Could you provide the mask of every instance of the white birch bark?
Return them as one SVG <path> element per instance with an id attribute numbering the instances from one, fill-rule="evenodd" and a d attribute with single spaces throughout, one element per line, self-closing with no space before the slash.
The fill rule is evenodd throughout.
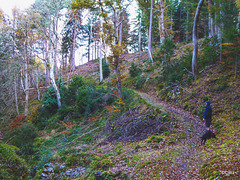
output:
<path id="1" fill-rule="evenodd" d="M 211 11 L 212 4 L 212 0 L 208 0 L 209 10 L 209 37 L 210 37 L 214 36 L 214 32 L 213 19 Z"/>
<path id="2" fill-rule="evenodd" d="M 204 0 L 200 0 L 198 4 L 195 16 L 193 28 L 193 41 L 194 47 L 192 61 L 192 73 L 195 80 L 197 77 L 198 72 L 197 67 L 197 60 L 198 48 L 197 31 L 197 26 L 199 19 L 201 9 L 204 2 Z"/>
<path id="3" fill-rule="evenodd" d="M 150 15 L 150 23 L 149 28 L 148 43 L 148 53 L 149 59 L 153 64 L 153 61 L 151 49 L 151 45 L 152 39 L 151 41 L 152 37 L 152 26 L 153 12 L 153 0 L 151 0 L 151 4 Z"/>
<path id="4" fill-rule="evenodd" d="M 100 76 L 100 82 L 104 81 L 103 80 L 103 76 L 102 61 L 103 58 L 102 53 L 102 45 L 103 43 L 102 36 L 100 36 L 100 40 L 99 47 L 100 53 L 99 51 L 100 55 L 99 62 Z M 101 34 L 103 35 L 103 29 L 102 20 L 100 17 Z"/>
<path id="5" fill-rule="evenodd" d="M 165 33 L 164 18 L 164 12 L 165 8 L 164 4 L 164 0 L 161 0 L 160 3 L 160 15 L 159 19 L 160 33 L 160 44 L 164 43 L 165 37 Z"/>
<path id="6" fill-rule="evenodd" d="M 14 88 L 15 102 L 15 106 L 17 115 L 19 115 L 18 101 L 17 88 L 17 82 L 16 77 L 15 75 L 14 82 Z"/>
<path id="7" fill-rule="evenodd" d="M 25 64 L 25 100 L 24 115 L 27 116 L 28 114 L 29 100 L 29 90 L 28 75 L 28 71 L 27 73 L 28 66 L 26 62 Z"/>
<path id="8" fill-rule="evenodd" d="M 141 29 L 142 25 L 142 10 L 140 13 L 140 20 L 139 27 L 138 40 L 138 47 L 140 57 L 142 54 L 141 41 L 142 37 L 141 39 L 141 34 L 142 32 L 141 31 L 142 27 Z"/>
<path id="9" fill-rule="evenodd" d="M 58 107 L 59 109 L 61 106 L 61 98 L 60 93 L 57 86 L 55 81 L 54 70 L 54 58 L 52 58 L 54 57 L 50 58 L 50 77 L 51 83 L 53 87 L 56 94 Z"/>
<path id="10" fill-rule="evenodd" d="M 38 97 L 38 101 L 40 101 L 40 92 L 39 88 L 38 75 L 38 67 L 36 70 L 36 77 L 35 75 L 36 79 L 36 86 Z"/>

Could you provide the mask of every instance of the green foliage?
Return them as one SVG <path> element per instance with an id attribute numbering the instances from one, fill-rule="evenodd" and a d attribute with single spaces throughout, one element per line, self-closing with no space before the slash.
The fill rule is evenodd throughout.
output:
<path id="1" fill-rule="evenodd" d="M 24 160 L 18 156 L 15 152 L 20 150 L 17 147 L 6 144 L 1 141 L 0 142 L 0 179 L 13 179 L 26 178 L 28 175 L 29 170 Z"/>
<path id="2" fill-rule="evenodd" d="M 179 82 L 183 80 L 183 76 L 191 72 L 192 54 L 192 50 L 190 49 L 186 49 L 185 53 L 179 58 L 181 59 L 174 59 L 173 58 L 172 63 L 165 63 L 163 69 L 162 73 L 163 77 L 162 79 L 169 84 Z"/>
<path id="3" fill-rule="evenodd" d="M 164 88 L 164 86 L 161 82 L 159 85 L 158 83 L 158 89 L 160 90 Z"/>
<path id="4" fill-rule="evenodd" d="M 58 107 L 57 102 L 56 94 L 52 86 L 47 90 L 47 92 L 43 94 L 43 98 L 41 100 L 42 107 L 39 110 L 39 112 L 42 114 L 40 115 L 44 115 L 49 117 L 57 112 Z"/>
<path id="5" fill-rule="evenodd" d="M 141 73 L 142 73 L 140 68 L 133 62 L 132 63 L 129 69 L 130 78 L 131 77 L 136 77 L 141 75 Z"/>
<path id="6" fill-rule="evenodd" d="M 141 89 L 144 85 L 144 84 L 146 81 L 147 77 L 143 76 L 139 76 L 136 80 L 135 84 L 133 86 L 137 89 Z"/>
<path id="7" fill-rule="evenodd" d="M 79 108 L 80 106 L 83 111 L 83 109 L 85 110 L 84 113 L 85 117 L 89 116 L 89 114 L 98 110 L 104 107 L 104 102 L 102 98 L 107 92 L 106 91 L 104 88 L 100 89 L 95 89 L 97 88 L 93 85 L 91 84 L 87 87 L 87 91 L 84 91 L 84 97 L 83 94 L 82 94 L 78 96 L 78 102 L 77 104 Z M 84 102 L 83 100 L 84 98 Z"/>
<path id="8" fill-rule="evenodd" d="M 77 156 L 73 154 L 71 154 L 66 160 L 65 162 L 67 166 L 70 166 L 77 165 L 79 160 Z"/>
<path id="9" fill-rule="evenodd" d="M 87 107 L 88 97 L 89 96 L 88 91 L 87 89 L 83 89 L 79 90 L 77 97 L 76 103 L 79 113 L 83 114 L 85 111 Z"/>
<path id="10" fill-rule="evenodd" d="M 34 154 L 34 150 L 33 145 L 34 140 L 37 136 L 37 132 L 34 126 L 30 124 L 25 124 L 21 126 L 21 127 L 16 130 L 14 139 L 13 139 L 12 143 L 21 149 L 22 152 L 27 155 L 31 155 Z"/>
<path id="11" fill-rule="evenodd" d="M 109 64 L 104 60 L 102 65 L 103 71 L 103 78 L 105 78 L 109 77 L 109 76 L 111 72 Z"/>
<path id="12" fill-rule="evenodd" d="M 84 89 L 86 85 L 82 77 L 80 76 L 75 75 L 72 79 L 72 80 L 69 85 L 65 94 L 64 93 L 62 97 L 63 101 L 63 104 L 70 105 L 72 105 L 76 101 L 79 91 L 79 90 Z"/>
<path id="13" fill-rule="evenodd" d="M 93 169 L 100 169 L 107 170 L 107 168 L 111 167 L 113 164 L 111 160 L 112 159 L 107 158 L 101 159 L 102 158 L 98 158 L 94 160 L 93 160 L 89 166 Z"/>
<path id="14" fill-rule="evenodd" d="M 207 66 L 214 64 L 219 58 L 219 54 L 218 50 L 219 48 L 217 36 L 215 36 L 210 38 L 208 37 L 204 38 L 200 45 L 201 50 L 200 51 L 201 55 L 199 57 L 200 60 L 198 61 L 199 63 L 199 69 L 204 69 L 206 65 Z"/>
<path id="15" fill-rule="evenodd" d="M 169 114 L 165 113 L 163 113 L 159 116 L 161 116 L 163 121 L 168 121 L 169 117 Z"/>
<path id="16" fill-rule="evenodd" d="M 174 41 L 171 39 L 167 39 L 169 38 L 165 39 L 163 44 L 160 47 L 159 55 L 160 53 L 163 57 L 161 59 L 163 62 L 169 64 L 171 59 L 172 58 L 174 53 L 175 45 Z"/>

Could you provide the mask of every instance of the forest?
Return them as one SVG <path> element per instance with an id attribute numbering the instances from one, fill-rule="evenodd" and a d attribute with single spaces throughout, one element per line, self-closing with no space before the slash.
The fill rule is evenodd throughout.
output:
<path id="1" fill-rule="evenodd" d="M 35 0 L 31 6 L 23 11 L 13 7 L 11 16 L 4 13 L 4 9 L 0 9 L 0 179 L 6 180 L 31 179 L 37 180 L 58 179 L 134 180 L 171 179 L 240 179 L 240 126 L 240 0 L 39 0 Z M 210 102 L 212 109 L 212 119 L 210 130 L 217 136 L 201 144 L 201 136 L 207 131 L 204 122 L 205 102 Z"/>

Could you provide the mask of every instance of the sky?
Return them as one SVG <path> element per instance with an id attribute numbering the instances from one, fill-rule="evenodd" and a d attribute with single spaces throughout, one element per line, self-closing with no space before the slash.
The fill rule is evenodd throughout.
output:
<path id="1" fill-rule="evenodd" d="M 36 1 L 34 0 L 0 0 L 0 10 L 1 8 L 4 12 L 6 14 L 10 16 L 11 16 L 12 12 L 12 9 L 15 7 L 21 10 L 23 10 L 31 6 L 31 4 L 32 4 Z"/>

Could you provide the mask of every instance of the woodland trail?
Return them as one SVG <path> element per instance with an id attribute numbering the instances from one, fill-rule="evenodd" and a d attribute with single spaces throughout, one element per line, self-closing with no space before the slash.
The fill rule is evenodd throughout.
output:
<path id="1" fill-rule="evenodd" d="M 180 125 L 181 129 L 183 129 L 187 135 L 185 139 L 181 141 L 174 146 L 178 153 L 173 158 L 174 163 L 170 168 L 170 172 L 168 176 L 169 179 L 200 179 L 198 170 L 200 165 L 204 163 L 202 157 L 204 156 L 199 153 L 202 148 L 200 145 L 200 137 L 204 133 L 205 129 L 202 122 L 198 116 L 193 115 L 187 111 L 176 107 L 168 103 L 161 100 L 155 96 L 149 93 L 149 94 L 141 92 L 135 91 L 137 93 L 148 103 L 156 107 L 161 107 L 163 111 L 174 115 Z"/>

